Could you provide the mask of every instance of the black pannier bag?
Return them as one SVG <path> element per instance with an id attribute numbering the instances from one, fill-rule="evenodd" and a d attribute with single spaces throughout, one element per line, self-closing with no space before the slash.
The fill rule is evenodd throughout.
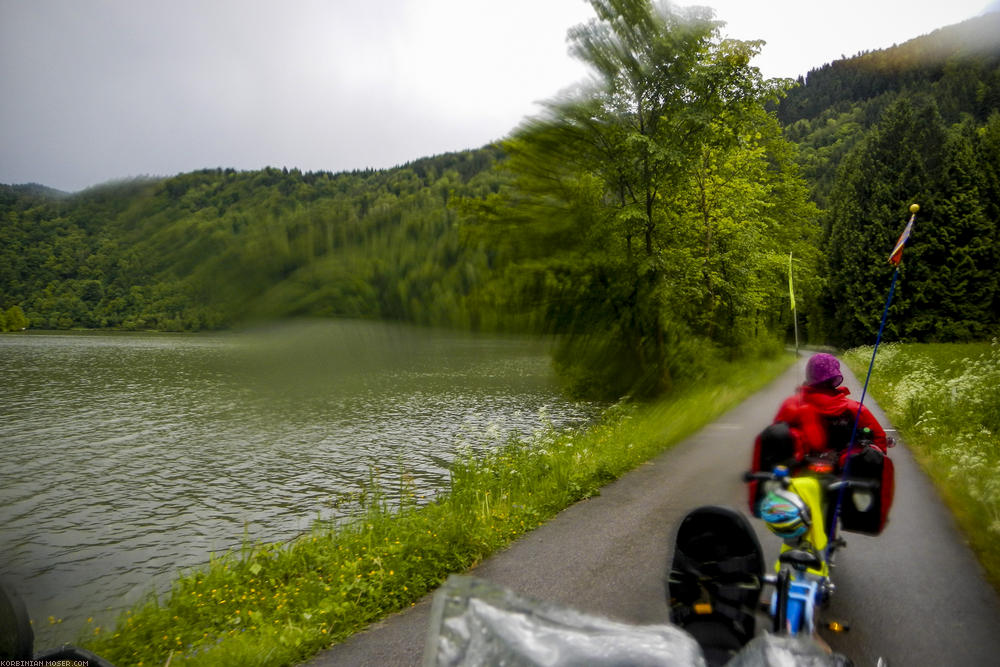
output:
<path id="1" fill-rule="evenodd" d="M 850 477 L 874 483 L 877 487 L 870 491 L 849 489 L 844 492 L 843 502 L 840 512 L 840 528 L 845 531 L 875 535 L 880 534 L 886 525 L 894 494 L 894 467 L 891 460 L 886 456 L 876 463 L 863 460 L 857 456 L 866 448 L 862 438 L 862 444 L 855 444 L 856 453 L 851 453 L 847 471 Z M 755 440 L 751 471 L 771 471 L 778 465 L 787 465 L 793 472 L 795 468 L 795 440 L 787 423 L 777 422 L 766 427 Z M 835 451 L 841 452 L 848 446 L 853 428 L 854 415 L 849 411 L 825 420 L 828 442 Z M 764 485 L 759 481 L 753 480 L 748 483 L 748 501 L 751 514 L 759 518 L 757 508 L 764 494 Z M 827 499 L 828 518 L 833 511 L 839 491 L 830 493 Z"/>
<path id="2" fill-rule="evenodd" d="M 840 514 L 840 526 L 843 531 L 877 535 L 883 531 L 887 522 L 894 495 L 894 466 L 889 456 L 882 456 L 880 461 L 874 462 L 861 457 L 862 449 L 856 454 L 851 454 L 847 463 L 848 477 L 875 483 L 876 487 L 870 490 L 844 489 Z M 837 500 L 837 495 L 833 495 L 828 499 L 832 507 Z M 835 491 L 830 494 L 839 493 Z"/>
<path id="3" fill-rule="evenodd" d="M 795 442 L 787 423 L 779 422 L 766 427 L 755 440 L 751 471 L 772 471 L 776 465 L 785 465 L 791 468 L 795 462 Z M 757 508 L 762 497 L 764 485 L 757 480 L 753 480 L 748 483 L 749 496 L 748 500 L 751 514 L 759 519 Z"/>

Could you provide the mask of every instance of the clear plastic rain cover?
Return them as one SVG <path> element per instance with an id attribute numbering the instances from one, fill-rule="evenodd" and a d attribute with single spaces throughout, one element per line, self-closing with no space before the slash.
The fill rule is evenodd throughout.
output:
<path id="1" fill-rule="evenodd" d="M 843 667 L 853 664 L 840 654 L 832 654 L 823 649 L 819 645 L 805 637 L 786 637 L 766 633 L 755 638 L 728 662 L 724 667 Z"/>
<path id="2" fill-rule="evenodd" d="M 481 579 L 465 576 L 452 576 L 435 595 L 424 661 L 425 667 L 461 667 L 504 665 L 512 667 L 540 666 L 637 667 L 700 667 L 706 664 L 700 648 L 694 638 L 676 626 L 666 625 L 634 626 L 583 613 L 560 605 L 528 598 Z"/>

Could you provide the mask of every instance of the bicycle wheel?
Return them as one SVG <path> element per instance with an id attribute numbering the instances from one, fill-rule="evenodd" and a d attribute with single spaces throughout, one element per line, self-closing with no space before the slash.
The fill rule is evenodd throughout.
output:
<path id="1" fill-rule="evenodd" d="M 31 660 L 33 652 L 33 632 L 27 610 L 23 602 L 12 586 L 8 586 L 0 582 L 0 659 Z"/>

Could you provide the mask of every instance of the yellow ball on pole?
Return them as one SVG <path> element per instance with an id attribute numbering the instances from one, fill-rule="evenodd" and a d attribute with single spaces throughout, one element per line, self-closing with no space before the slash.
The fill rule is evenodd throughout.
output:
<path id="1" fill-rule="evenodd" d="M 919 211 L 919 205 L 914 203 L 915 204 L 911 204 L 909 208 L 910 212 L 915 214 L 915 213 Z"/>

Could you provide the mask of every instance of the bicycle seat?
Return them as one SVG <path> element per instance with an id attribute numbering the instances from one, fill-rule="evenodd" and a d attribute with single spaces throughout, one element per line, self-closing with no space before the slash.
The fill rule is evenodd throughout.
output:
<path id="1" fill-rule="evenodd" d="M 779 555 L 779 561 L 790 565 L 797 570 L 802 571 L 809 569 L 821 569 L 823 564 L 819 557 L 815 552 L 802 549 L 791 549 L 784 552 Z"/>

